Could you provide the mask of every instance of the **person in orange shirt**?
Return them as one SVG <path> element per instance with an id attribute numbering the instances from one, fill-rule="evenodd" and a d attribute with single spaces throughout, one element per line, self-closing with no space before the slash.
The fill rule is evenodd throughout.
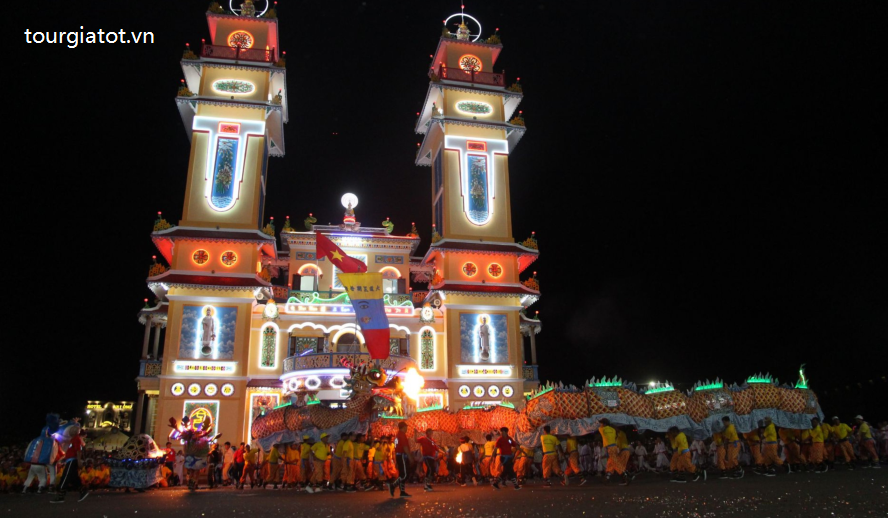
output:
<path id="1" fill-rule="evenodd" d="M 753 460 L 753 472 L 757 474 L 762 474 L 762 467 L 763 463 L 761 445 L 761 439 L 759 433 L 759 429 L 754 429 L 751 431 L 743 434 L 744 439 L 746 442 Z"/>
<path id="2" fill-rule="evenodd" d="M 80 477 L 82 486 L 88 488 L 92 489 L 94 487 L 95 473 L 93 462 L 90 458 L 90 460 L 86 461 L 85 466 L 80 473 Z"/>
<path id="3" fill-rule="evenodd" d="M 293 488 L 298 486 L 301 479 L 300 473 L 301 449 L 299 444 L 295 442 L 287 443 L 285 452 L 283 456 L 284 472 L 282 488 Z"/>
<path id="4" fill-rule="evenodd" d="M 103 488 L 108 486 L 110 482 L 110 470 L 106 461 L 103 460 L 99 462 L 99 466 L 96 470 L 97 487 Z"/>
<path id="5" fill-rule="evenodd" d="M 824 460 L 824 442 L 823 433 L 819 419 L 816 417 L 811 419 L 812 427 L 809 433 L 810 443 L 807 460 L 814 467 L 815 473 L 822 473 L 827 471 L 828 467 Z"/>
<path id="6" fill-rule="evenodd" d="M 615 429 L 610 426 L 610 421 L 606 418 L 599 419 L 599 432 L 602 438 L 603 448 L 606 450 L 608 459 L 606 469 L 606 482 L 609 482 L 612 473 L 616 473 L 624 478 L 624 486 L 628 478 L 625 473 L 625 466 L 620 464 L 620 449 L 617 443 L 617 433 Z"/>
<path id="7" fill-rule="evenodd" d="M 578 438 L 575 436 L 571 436 L 566 440 L 565 447 L 565 452 L 567 459 L 567 466 L 564 472 L 564 482 L 566 486 L 569 482 L 570 475 L 575 474 L 580 477 L 580 485 L 584 485 L 587 481 L 580 466 L 580 460 Z"/>
<path id="8" fill-rule="evenodd" d="M 721 478 L 727 478 L 725 471 L 725 448 L 723 438 L 721 432 L 714 432 L 712 438 L 712 444 L 716 445 L 715 459 L 714 463 L 716 467 L 721 473 Z"/>
<path id="9" fill-rule="evenodd" d="M 803 462 L 800 452 L 800 436 L 797 430 L 785 428 L 780 428 L 778 434 L 784 445 L 784 449 L 786 458 L 786 464 L 790 474 L 793 470 L 800 471 L 800 466 Z"/>

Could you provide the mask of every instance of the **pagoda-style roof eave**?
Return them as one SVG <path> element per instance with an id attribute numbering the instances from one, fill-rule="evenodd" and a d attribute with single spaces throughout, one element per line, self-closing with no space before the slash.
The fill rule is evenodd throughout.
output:
<path id="1" fill-rule="evenodd" d="M 446 294 L 450 293 L 497 297 L 519 297 L 520 304 L 523 306 L 529 306 L 538 300 L 540 296 L 540 292 L 529 288 L 522 284 L 518 283 L 485 283 L 465 281 L 463 282 L 453 282 L 445 280 L 435 286 L 429 286 L 429 293 L 426 298 L 428 299 L 433 293 L 440 292 Z"/>
<path id="2" fill-rule="evenodd" d="M 152 232 L 151 239 L 168 263 L 172 263 L 172 251 L 175 241 L 219 242 L 224 243 L 254 243 L 260 246 L 260 251 L 265 255 L 275 258 L 277 254 L 275 238 L 255 229 L 218 229 L 198 227 L 175 226 L 165 230 Z"/>
<path id="3" fill-rule="evenodd" d="M 518 255 L 519 273 L 523 271 L 539 257 L 539 250 L 526 247 L 517 243 L 487 242 L 451 239 L 445 238 L 431 245 L 423 258 L 423 263 L 427 263 L 435 253 L 445 253 L 449 251 L 455 251 L 472 254 L 487 255 Z"/>
<path id="4" fill-rule="evenodd" d="M 199 104 L 249 109 L 264 110 L 265 114 L 267 136 L 275 145 L 269 145 L 269 156 L 284 156 L 283 106 L 269 102 L 231 100 L 213 96 L 201 96 L 195 95 L 188 97 L 182 96 L 176 97 L 176 102 L 187 136 L 191 142 L 193 122 Z"/>
<path id="5" fill-rule="evenodd" d="M 269 90 L 274 97 L 281 90 L 282 100 L 282 123 L 288 123 L 288 94 L 286 84 L 286 68 L 269 65 L 251 64 L 247 62 L 237 62 L 227 63 L 200 57 L 196 60 L 183 59 L 180 61 L 187 88 L 193 92 L 199 92 L 202 73 L 204 68 L 216 68 L 230 70 L 263 71 L 269 72 L 271 84 Z"/>
<path id="6" fill-rule="evenodd" d="M 482 128 L 502 130 L 506 132 L 506 139 L 508 142 L 508 147 L 510 154 L 527 130 L 524 126 L 515 125 L 505 122 L 472 120 L 459 117 L 452 117 L 438 116 L 432 118 L 429 123 L 431 130 L 425 133 L 424 137 L 416 156 L 415 165 L 420 166 L 431 166 L 432 162 L 432 150 L 430 144 L 434 138 L 435 126 L 438 126 L 439 130 L 443 132 L 443 127 L 447 124 L 461 126 L 478 127 Z"/>
<path id="7" fill-rule="evenodd" d="M 269 299 L 273 297 L 271 284 L 255 274 L 232 274 L 224 275 L 201 273 L 184 270 L 169 270 L 161 274 L 146 279 L 147 285 L 158 297 L 162 301 L 167 301 L 166 296 L 170 288 L 177 287 L 216 291 L 251 291 L 258 299 L 260 295 L 265 299 Z"/>

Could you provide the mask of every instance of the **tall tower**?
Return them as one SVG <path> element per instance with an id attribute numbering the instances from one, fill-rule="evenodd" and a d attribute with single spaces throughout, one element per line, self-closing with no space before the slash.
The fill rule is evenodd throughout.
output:
<path id="1" fill-rule="evenodd" d="M 250 359 L 251 314 L 258 300 L 273 298 L 270 282 L 260 276 L 262 260 L 277 257 L 273 228 L 262 230 L 268 158 L 284 154 L 283 124 L 287 122 L 287 102 L 284 60 L 280 58 L 277 15 L 263 2 L 245 0 L 238 12 L 226 13 L 214 2 L 206 14 L 211 39 L 204 42 L 198 55 L 186 49 L 181 63 L 185 78 L 176 100 L 191 146 L 182 218 L 178 226 L 156 225 L 151 238 L 170 266 L 168 271 L 153 270 L 146 282 L 165 308 L 166 327 L 163 357 L 150 359 L 160 364 L 160 377 L 140 377 L 139 417 L 144 414 L 147 432 L 159 437 L 166 435 L 166 418 L 187 416 L 210 423 L 230 437 L 241 437 L 244 428 L 246 388 L 251 380 L 277 376 L 259 370 Z"/>
<path id="2" fill-rule="evenodd" d="M 448 17 L 428 72 L 429 82 L 424 105 L 415 128 L 424 137 L 416 156 L 416 165 L 431 166 L 431 197 L 435 234 L 423 263 L 434 265 L 434 276 L 429 287 L 431 298 L 439 292 L 444 303 L 448 356 L 447 384 L 452 408 L 463 402 L 521 400 L 522 393 L 537 385 L 535 369 L 526 377 L 522 330 L 528 326 L 521 310 L 540 297 L 535 281 L 522 284 L 518 275 L 539 256 L 536 247 L 516 244 L 512 236 L 509 167 L 509 155 L 525 132 L 523 118 L 514 114 L 524 94 L 517 82 L 507 88 L 505 74 L 493 70 L 503 46 L 497 34 L 482 40 L 480 23 L 463 13 Z M 448 31 L 448 22 L 456 22 L 456 33 Z"/>

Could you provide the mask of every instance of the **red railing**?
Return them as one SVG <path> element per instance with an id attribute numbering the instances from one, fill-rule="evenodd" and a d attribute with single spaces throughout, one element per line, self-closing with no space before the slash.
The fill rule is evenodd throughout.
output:
<path id="1" fill-rule="evenodd" d="M 252 48 L 246 49 L 235 47 L 203 44 L 201 52 L 201 56 L 206 58 L 229 59 L 234 60 L 273 63 L 277 61 L 276 56 L 275 49 L 264 49 Z"/>
<path id="2" fill-rule="evenodd" d="M 434 72 L 441 79 L 451 80 L 479 84 L 503 87 L 505 86 L 505 77 L 504 73 L 483 72 L 473 72 L 457 68 L 439 66 Z"/>

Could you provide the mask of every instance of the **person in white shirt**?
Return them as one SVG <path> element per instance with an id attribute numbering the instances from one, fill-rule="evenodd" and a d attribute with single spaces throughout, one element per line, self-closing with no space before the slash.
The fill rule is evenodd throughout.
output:
<path id="1" fill-rule="evenodd" d="M 691 442 L 690 448 L 692 455 L 692 462 L 696 467 L 700 468 L 706 465 L 706 446 L 704 442 L 700 439 L 696 439 Z"/>
<path id="2" fill-rule="evenodd" d="M 600 474 L 601 468 L 601 457 L 602 449 L 600 444 L 596 443 L 593 449 L 593 470 L 595 471 L 596 475 Z"/>
<path id="3" fill-rule="evenodd" d="M 223 447 L 223 456 L 222 477 L 223 485 L 230 485 L 231 479 L 229 472 L 233 465 L 234 457 L 234 451 L 231 447 L 231 443 L 226 442 Z"/>
<path id="4" fill-rule="evenodd" d="M 583 442 L 579 449 L 580 462 L 581 470 L 585 473 L 590 473 L 593 471 L 592 462 L 592 450 L 588 442 Z"/>
<path id="5" fill-rule="evenodd" d="M 718 446 L 714 441 L 710 443 L 709 450 L 710 464 L 714 467 L 718 467 Z"/>
<path id="6" fill-rule="evenodd" d="M 666 445 L 660 437 L 657 437 L 655 441 L 654 452 L 657 456 L 656 463 L 656 469 L 668 471 L 670 468 L 670 461 L 666 453 L 667 452 Z"/>
<path id="7" fill-rule="evenodd" d="M 638 440 L 634 452 L 636 456 L 638 470 L 655 471 L 646 461 L 646 457 L 648 454 L 646 447 Z"/>

